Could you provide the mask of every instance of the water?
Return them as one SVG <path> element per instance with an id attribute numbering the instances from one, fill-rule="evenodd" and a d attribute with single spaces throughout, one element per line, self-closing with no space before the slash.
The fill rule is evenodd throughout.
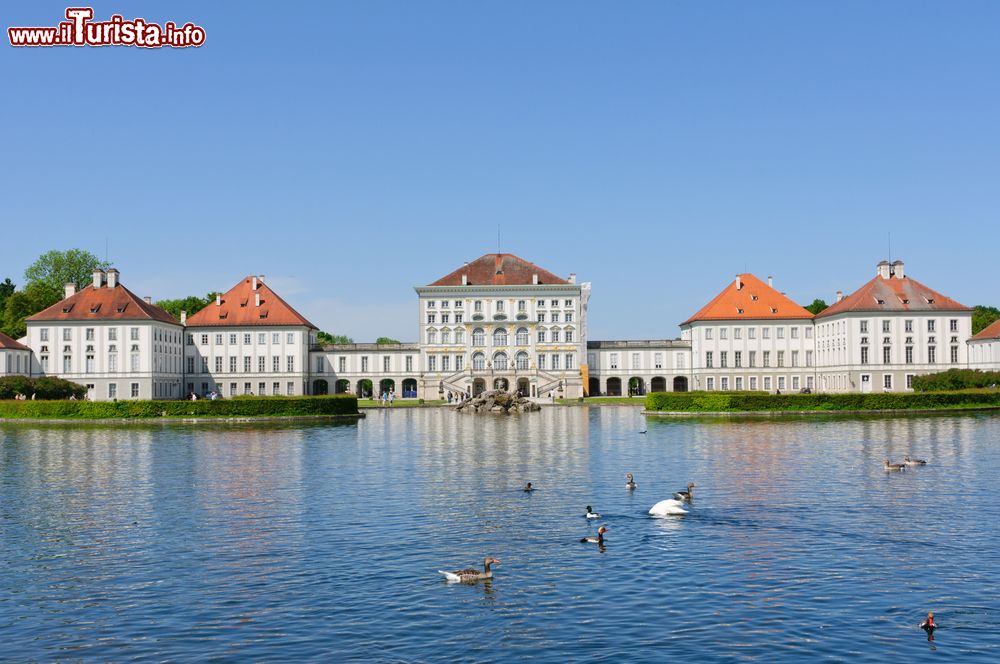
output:
<path id="1" fill-rule="evenodd" d="M 507 661 L 519 658 L 541 661 L 799 661 L 807 660 L 919 661 L 947 655 L 968 662 L 1000 660 L 1000 510 L 994 492 L 1000 469 L 1000 418 L 984 415 L 894 418 L 752 421 L 645 420 L 634 407 L 553 408 L 519 418 L 461 415 L 444 410 L 373 412 L 358 425 L 91 428 L 0 425 L 0 659 L 169 660 Z M 687 517 L 656 519 L 646 516 L 648 507 L 690 481 L 697 483 L 695 503 Z M 486 554 L 502 561 L 491 584 L 447 585 L 435 571 L 479 565 Z M 928 459 L 930 465 L 887 476 L 880 462 L 907 454 Z M 606 550 L 577 541 L 602 523 L 610 527 Z M 940 626 L 932 643 L 916 625 L 932 609 Z M 595 524 L 582 517 L 588 503 L 605 516 Z M 635 473 L 638 491 L 623 489 L 628 470 Z M 539 488 L 533 495 L 519 490 L 529 479 Z"/>

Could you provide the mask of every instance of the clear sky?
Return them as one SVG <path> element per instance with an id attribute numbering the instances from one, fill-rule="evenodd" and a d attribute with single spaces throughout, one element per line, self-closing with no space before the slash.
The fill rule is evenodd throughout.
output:
<path id="1" fill-rule="evenodd" d="M 74 48 L 18 49 L 0 44 L 0 96 L 3 114 L 0 171 L 0 275 L 22 284 L 24 268 L 44 250 L 78 247 L 109 256 L 132 291 L 159 299 L 227 289 L 244 275 L 258 273 L 320 328 L 364 341 L 383 334 L 412 341 L 417 336 L 415 285 L 426 284 L 496 247 L 499 224 L 503 248 L 556 273 L 592 282 L 590 338 L 674 338 L 679 324 L 745 269 L 766 278 L 800 303 L 858 288 L 889 253 L 906 261 L 908 274 L 966 304 L 1000 304 L 997 250 L 1000 243 L 1000 2 L 879 2 L 465 2 L 375 1 L 295 3 L 151 2 L 93 2 L 96 19 L 118 13 L 159 23 L 191 21 L 205 27 L 208 41 L 199 49 Z M 68 4 L 39 0 L 3 6 L 3 25 L 56 26 Z"/>

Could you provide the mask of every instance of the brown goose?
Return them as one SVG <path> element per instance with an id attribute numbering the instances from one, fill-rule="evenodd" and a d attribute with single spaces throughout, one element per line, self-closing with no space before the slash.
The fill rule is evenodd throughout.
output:
<path id="1" fill-rule="evenodd" d="M 913 459 L 907 455 L 904 459 L 904 464 L 909 466 L 926 465 L 928 461 L 921 459 Z"/>
<path id="2" fill-rule="evenodd" d="M 474 568 L 470 568 L 449 572 L 439 570 L 440 574 L 444 575 L 449 583 L 455 583 L 459 582 L 472 583 L 480 580 L 493 579 L 493 573 L 491 569 L 491 564 L 499 565 L 500 561 L 492 557 L 486 557 L 484 560 L 484 568 L 482 572 Z"/>
<path id="3" fill-rule="evenodd" d="M 900 463 L 890 463 L 888 459 L 885 459 L 884 464 L 884 469 L 888 472 L 901 471 L 905 471 L 907 465 Z"/>
<path id="4" fill-rule="evenodd" d="M 687 490 L 682 490 L 674 493 L 673 495 L 675 499 L 690 502 L 693 497 L 693 489 L 696 485 L 693 483 L 687 483 Z"/>

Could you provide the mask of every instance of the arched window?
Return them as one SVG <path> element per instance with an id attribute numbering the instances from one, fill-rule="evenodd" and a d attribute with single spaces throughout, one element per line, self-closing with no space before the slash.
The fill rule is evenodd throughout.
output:
<path id="1" fill-rule="evenodd" d="M 485 370 L 485 356 L 482 352 L 478 352 L 473 355 L 472 359 L 473 365 L 473 369 L 479 371 Z"/>
<path id="2" fill-rule="evenodd" d="M 481 347 L 485 345 L 485 331 L 481 328 L 475 328 L 472 333 L 472 345 Z"/>
<path id="3" fill-rule="evenodd" d="M 528 345 L 528 340 L 529 334 L 527 328 L 517 328 L 516 335 L 516 345 L 521 346 Z"/>
<path id="4" fill-rule="evenodd" d="M 455 344 L 465 344 L 464 333 L 464 329 L 459 328 L 455 330 Z"/>
<path id="5" fill-rule="evenodd" d="M 437 344 L 437 332 L 434 330 L 429 330 L 427 334 L 428 344 Z"/>
<path id="6" fill-rule="evenodd" d="M 501 371 L 507 370 L 508 358 L 505 352 L 497 352 L 493 357 L 493 366 L 494 370 Z"/>
<path id="7" fill-rule="evenodd" d="M 451 344 L 451 331 L 446 329 L 441 332 L 441 340 L 442 344 Z"/>
<path id="8" fill-rule="evenodd" d="M 529 358 L 528 354 L 522 351 L 518 353 L 515 358 L 516 368 L 519 370 L 525 370 L 529 369 Z"/>
<path id="9" fill-rule="evenodd" d="M 505 328 L 497 328 L 493 333 L 493 343 L 494 347 L 507 347 L 508 341 L 507 332 Z"/>

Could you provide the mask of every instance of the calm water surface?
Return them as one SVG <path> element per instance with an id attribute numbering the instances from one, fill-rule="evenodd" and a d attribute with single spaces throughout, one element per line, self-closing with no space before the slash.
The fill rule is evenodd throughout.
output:
<path id="1" fill-rule="evenodd" d="M 1000 418 L 986 415 L 896 418 L 712 422 L 645 420 L 633 407 L 555 408 L 517 418 L 463 415 L 444 410 L 370 411 L 367 420 L 347 426 L 82 428 L 0 425 L 0 659 L 126 660 L 289 659 L 391 661 L 609 661 L 798 661 L 820 660 L 1000 662 L 1000 508 L 995 494 L 1000 470 Z M 503 560 L 491 584 L 447 585 L 435 570 L 479 565 L 486 554 Z M 653 519 L 645 511 L 690 481 L 697 483 L 695 504 L 686 518 Z M 591 503 L 610 530 L 605 551 L 577 541 L 597 528 L 581 516 Z M 930 460 L 927 466 L 887 476 L 880 462 L 908 454 Z M 916 626 L 927 610 L 935 610 L 940 627 L 932 644 Z M 635 473 L 638 491 L 626 492 L 624 472 Z M 539 488 L 533 495 L 519 490 L 529 479 Z"/>

